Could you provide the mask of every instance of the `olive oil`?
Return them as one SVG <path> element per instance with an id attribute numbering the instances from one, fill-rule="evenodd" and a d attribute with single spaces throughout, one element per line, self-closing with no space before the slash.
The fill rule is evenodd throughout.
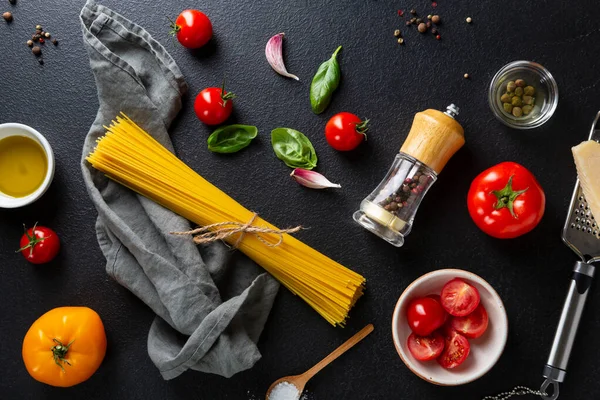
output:
<path id="1" fill-rule="evenodd" d="M 42 146 L 36 141 L 28 137 L 22 136 L 10 136 L 0 140 L 0 192 L 6 195 L 18 198 L 28 196 L 41 186 L 47 174 L 48 162 L 46 154 Z"/>

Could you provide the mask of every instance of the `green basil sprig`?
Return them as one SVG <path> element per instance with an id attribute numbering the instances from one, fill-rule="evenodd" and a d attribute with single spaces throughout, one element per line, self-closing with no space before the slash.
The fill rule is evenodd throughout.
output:
<path id="1" fill-rule="evenodd" d="M 341 72 L 339 64 L 337 60 L 337 55 L 343 46 L 339 46 L 332 55 L 330 59 L 321 64 L 312 81 L 310 89 L 310 98 L 312 110 L 316 114 L 322 113 L 330 103 L 333 93 L 338 87 L 341 77 Z"/>
<path id="2" fill-rule="evenodd" d="M 301 168 L 310 170 L 316 167 L 317 163 L 317 156 L 314 148 L 310 141 L 305 135 L 298 131 L 290 128 L 276 128 L 271 133 L 271 142 L 276 156 L 288 166 L 292 168 Z"/>
<path id="3" fill-rule="evenodd" d="M 216 153 L 234 153 L 248 146 L 251 142 L 257 136 L 258 130 L 256 126 L 243 125 L 239 124 L 234 124 L 217 129 L 210 135 L 207 141 L 209 150 Z"/>

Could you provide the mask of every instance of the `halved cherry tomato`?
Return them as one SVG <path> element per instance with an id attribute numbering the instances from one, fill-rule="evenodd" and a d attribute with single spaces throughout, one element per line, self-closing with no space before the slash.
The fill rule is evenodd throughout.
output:
<path id="1" fill-rule="evenodd" d="M 188 9 L 181 12 L 174 23 L 171 23 L 171 34 L 176 35 L 180 44 L 189 49 L 195 49 L 204 46 L 211 38 L 213 34 L 213 29 L 210 19 L 203 13 L 201 11 Z"/>
<path id="2" fill-rule="evenodd" d="M 25 226 L 25 231 L 20 240 L 20 246 L 19 250 L 28 261 L 34 264 L 43 264 L 49 262 L 56 257 L 60 249 L 60 241 L 58 235 L 51 229 L 46 227 L 40 226 L 36 223 L 33 228 L 27 229 Z"/>
<path id="3" fill-rule="evenodd" d="M 367 125 L 369 121 L 368 119 L 364 121 L 354 114 L 347 112 L 342 112 L 333 116 L 326 124 L 325 133 L 326 139 L 330 146 L 339 151 L 347 151 L 352 150 L 358 146 L 366 137 Z"/>
<path id="4" fill-rule="evenodd" d="M 480 295 L 477 289 L 460 278 L 455 278 L 444 285 L 441 292 L 441 304 L 446 311 L 453 316 L 465 316 L 473 312 L 479 304 L 480 300 Z"/>
<path id="5" fill-rule="evenodd" d="M 445 346 L 443 351 L 437 360 L 440 365 L 445 368 L 450 369 L 457 367 L 463 363 L 469 355 L 470 349 L 470 345 L 467 339 L 462 335 L 452 329 L 444 329 Z"/>
<path id="6" fill-rule="evenodd" d="M 429 336 L 419 336 L 414 333 L 411 333 L 407 340 L 407 346 L 411 354 L 419 361 L 429 361 L 438 358 L 444 349 L 445 343 L 444 337 L 440 332 L 435 332 Z"/>
<path id="7" fill-rule="evenodd" d="M 477 308 L 473 312 L 466 316 L 462 317 L 453 317 L 450 323 L 451 327 L 458 332 L 469 338 L 478 338 L 487 330 L 489 320 L 487 312 L 482 304 L 479 304 Z"/>
<path id="8" fill-rule="evenodd" d="M 202 122 L 208 125 L 217 125 L 222 123 L 229 118 L 232 112 L 233 105 L 232 100 L 236 97 L 235 94 L 226 92 L 223 88 L 212 87 L 202 90 L 196 97 L 194 105 L 194 109 L 197 116 Z"/>
<path id="9" fill-rule="evenodd" d="M 407 312 L 407 319 L 409 326 L 413 332 L 420 336 L 427 336 L 444 324 L 446 320 L 446 313 L 438 301 L 429 297 L 424 297 L 415 299 L 408 305 Z"/>

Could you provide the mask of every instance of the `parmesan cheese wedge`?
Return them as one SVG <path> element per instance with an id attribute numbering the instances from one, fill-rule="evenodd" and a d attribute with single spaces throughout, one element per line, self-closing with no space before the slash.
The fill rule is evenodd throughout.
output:
<path id="1" fill-rule="evenodd" d="M 574 157 L 578 175 L 583 192 L 592 213 L 595 217 L 597 221 L 600 221 L 600 143 L 592 140 L 582 142 L 582 143 L 572 148 L 572 152 Z"/>

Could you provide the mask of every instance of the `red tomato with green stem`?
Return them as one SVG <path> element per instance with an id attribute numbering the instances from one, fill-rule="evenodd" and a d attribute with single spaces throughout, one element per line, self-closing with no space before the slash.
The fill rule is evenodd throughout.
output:
<path id="1" fill-rule="evenodd" d="M 326 139 L 330 146 L 339 151 L 347 151 L 355 149 L 363 140 L 366 140 L 366 133 L 368 129 L 368 119 L 362 120 L 357 116 L 348 112 L 342 112 L 333 116 L 326 124 L 325 133 Z"/>
<path id="2" fill-rule="evenodd" d="M 410 302 L 407 309 L 407 321 L 412 331 L 419 336 L 427 336 L 444 324 L 446 320 L 446 313 L 438 301 L 429 297 L 424 297 L 422 298 L 418 298 Z"/>
<path id="3" fill-rule="evenodd" d="M 171 34 L 176 36 L 181 45 L 190 49 L 196 49 L 205 45 L 212 38 L 213 32 L 211 21 L 205 14 L 197 10 L 188 9 L 180 13 L 175 22 L 171 22 Z"/>
<path id="4" fill-rule="evenodd" d="M 229 118 L 232 112 L 233 105 L 232 100 L 237 96 L 230 92 L 225 92 L 224 85 L 220 88 L 214 87 L 207 88 L 201 91 L 196 97 L 194 105 L 194 109 L 197 116 L 202 122 L 208 125 L 217 125 L 222 123 Z"/>
<path id="5" fill-rule="evenodd" d="M 30 262 L 34 264 L 43 264 L 49 262 L 56 257 L 60 249 L 60 243 L 58 235 L 51 229 L 46 227 L 40 226 L 36 223 L 32 229 L 27 229 L 24 225 L 25 231 L 20 240 L 20 248 L 16 252 L 21 252 L 24 257 Z"/>
<path id="6" fill-rule="evenodd" d="M 490 236 L 504 239 L 517 237 L 529 232 L 537 226 L 542 219 L 545 209 L 545 195 L 543 190 L 533 174 L 523 166 L 513 162 L 503 162 L 484 171 L 475 178 L 470 187 L 467 198 L 468 209 L 472 219 L 479 228 Z"/>

